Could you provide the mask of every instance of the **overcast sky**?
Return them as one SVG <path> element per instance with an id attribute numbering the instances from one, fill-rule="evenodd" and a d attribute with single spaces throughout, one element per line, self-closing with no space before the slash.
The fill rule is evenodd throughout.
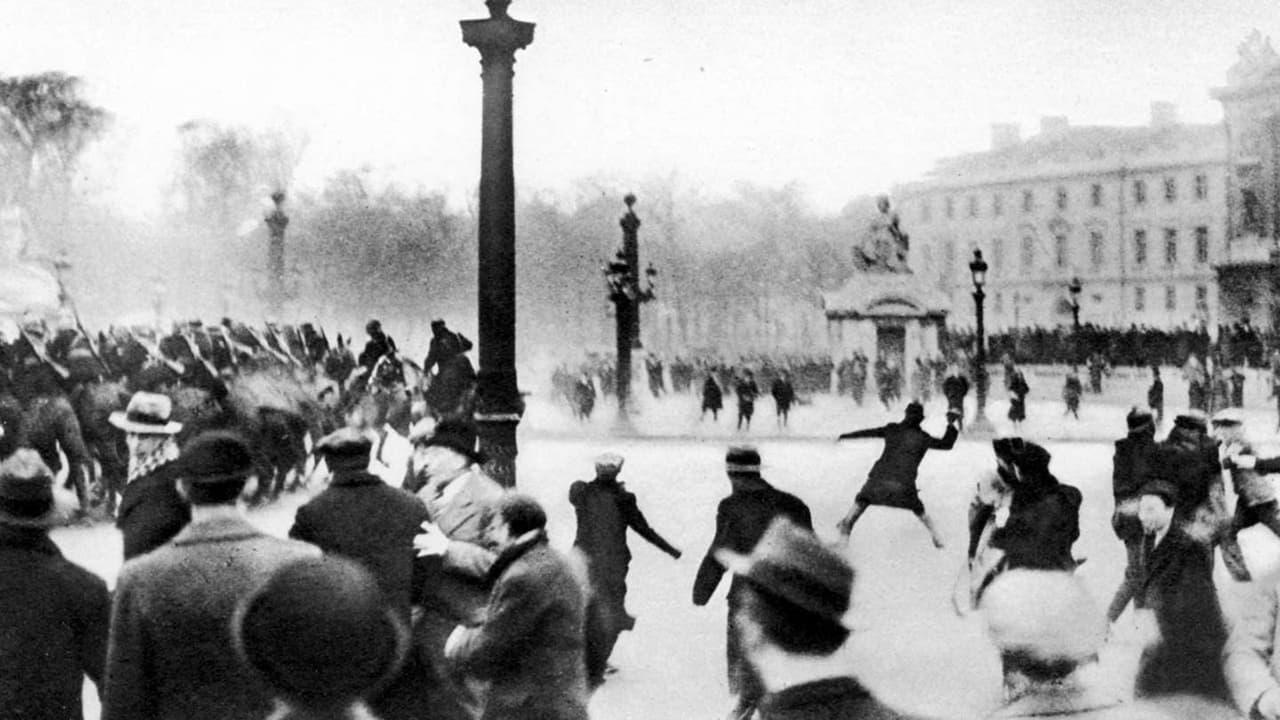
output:
<path id="1" fill-rule="evenodd" d="M 1280 0 L 924 0 L 893 3 L 823 0 L 515 0 L 510 14 L 538 24 L 534 43 L 516 56 L 516 176 L 519 189 L 563 191 L 586 175 L 631 179 L 676 172 L 685 184 L 720 193 L 738 179 L 772 186 L 798 180 L 816 209 L 836 211 L 851 197 L 919 177 L 939 157 L 986 148 L 992 122 L 1020 122 L 1024 137 L 1035 132 L 1041 115 L 1067 115 L 1073 124 L 1144 124 L 1153 100 L 1172 101 L 1184 121 L 1219 122 L 1222 110 L 1207 92 L 1222 83 L 1244 37 L 1253 27 L 1280 37 Z M 262 128 L 283 124 L 304 131 L 311 139 L 297 182 L 314 187 L 338 168 L 366 166 L 411 188 L 441 189 L 462 198 L 479 178 L 479 53 L 461 43 L 458 20 L 486 15 L 483 0 L 6 0 L 0 31 L 0 73 L 11 75 L 58 69 L 85 77 L 93 98 L 116 116 L 112 135 L 100 150 L 114 171 L 100 183 L 119 203 L 145 209 L 169 171 L 177 124 L 198 117 Z"/>

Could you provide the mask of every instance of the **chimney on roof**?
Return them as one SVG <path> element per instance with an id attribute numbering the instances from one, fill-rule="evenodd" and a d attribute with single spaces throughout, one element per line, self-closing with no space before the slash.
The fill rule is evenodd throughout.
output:
<path id="1" fill-rule="evenodd" d="M 998 151 L 1017 146 L 1020 142 L 1020 126 L 1015 123 L 993 123 L 991 126 L 991 151 Z"/>
<path id="2" fill-rule="evenodd" d="M 1167 101 L 1157 101 L 1150 104 L 1150 126 L 1155 129 L 1172 127 L 1178 125 L 1177 109 L 1175 104 Z"/>
<path id="3" fill-rule="evenodd" d="M 1062 135 L 1068 130 L 1069 125 L 1067 116 L 1042 116 L 1040 122 L 1040 135 L 1047 137 Z"/>

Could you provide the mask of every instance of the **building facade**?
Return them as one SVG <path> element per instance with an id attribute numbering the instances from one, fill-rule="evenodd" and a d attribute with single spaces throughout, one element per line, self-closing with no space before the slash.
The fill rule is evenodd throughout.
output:
<path id="1" fill-rule="evenodd" d="M 1228 85 L 1211 91 L 1224 105 L 1224 122 L 1210 125 L 1179 123 L 1172 105 L 1153 102 L 1149 125 L 1138 127 L 1072 127 L 1064 117 L 1043 117 L 1038 134 L 1023 140 L 1016 125 L 994 125 L 990 150 L 942 160 L 925 179 L 895 188 L 898 211 L 911 238 L 912 268 L 950 296 L 958 311 L 973 289 L 967 264 L 979 247 L 989 262 L 986 314 L 990 331 L 1069 324 L 1072 320 L 1068 285 L 1073 277 L 1081 280 L 1080 322 L 1112 327 L 1212 328 L 1248 317 L 1256 325 L 1277 327 L 1277 245 L 1280 229 L 1280 59 L 1256 32 L 1240 49 L 1241 60 L 1228 72 Z M 951 325 L 972 325 L 971 314 L 955 312 Z"/>

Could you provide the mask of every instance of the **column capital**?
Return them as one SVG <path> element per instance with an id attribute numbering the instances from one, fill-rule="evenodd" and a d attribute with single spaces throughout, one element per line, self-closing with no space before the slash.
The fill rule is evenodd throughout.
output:
<path id="1" fill-rule="evenodd" d="M 495 10 L 494 3 L 490 3 L 492 16 L 486 19 L 468 20 L 460 21 L 464 43 L 479 50 L 483 58 L 495 54 L 514 55 L 515 51 L 522 49 L 533 42 L 535 24 L 516 20 L 508 16 L 502 3 L 495 3 L 502 6 L 500 13 Z"/>

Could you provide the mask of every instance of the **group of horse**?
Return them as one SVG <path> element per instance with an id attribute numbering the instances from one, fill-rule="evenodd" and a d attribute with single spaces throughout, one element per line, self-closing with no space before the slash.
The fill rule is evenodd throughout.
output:
<path id="1" fill-rule="evenodd" d="M 123 433 L 108 422 L 112 412 L 125 409 L 132 394 L 142 391 L 166 394 L 173 402 L 173 420 L 182 423 L 178 444 L 209 429 L 232 429 L 250 441 L 259 480 L 254 502 L 268 502 L 287 489 L 306 482 L 310 448 L 321 436 L 343 425 L 408 436 L 411 424 L 424 416 L 470 415 L 476 378 L 464 353 L 436 361 L 437 371 L 428 375 L 421 366 L 396 352 L 380 356 L 367 366 L 357 363 L 350 338 L 331 343 L 325 333 L 311 324 L 254 327 L 225 318 L 214 326 L 191 320 L 164 335 L 147 328 L 112 328 L 93 337 L 80 326 L 50 332 L 40 323 L 25 323 L 16 342 L 0 346 L 0 455 L 21 444 L 33 447 L 57 470 L 66 459 L 67 485 L 79 491 L 84 512 L 110 518 L 127 478 L 128 456 Z"/>

